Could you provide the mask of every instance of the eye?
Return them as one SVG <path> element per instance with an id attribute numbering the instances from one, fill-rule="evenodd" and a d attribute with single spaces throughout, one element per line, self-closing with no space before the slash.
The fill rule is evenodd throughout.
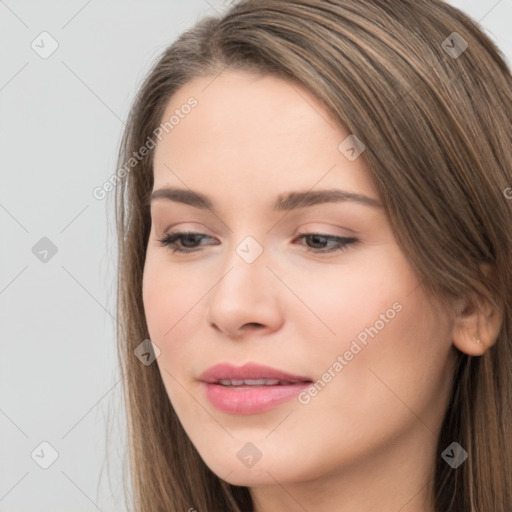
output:
<path id="1" fill-rule="evenodd" d="M 351 245 L 357 243 L 358 239 L 351 237 L 342 237 L 319 233 L 305 233 L 300 235 L 297 239 L 308 240 L 317 246 L 315 247 L 306 246 L 307 251 L 317 253 L 323 253 L 340 252 L 346 250 Z M 331 245 L 326 247 L 327 242 L 335 242 Z"/>
<path id="2" fill-rule="evenodd" d="M 190 253 L 199 250 L 195 244 L 205 238 L 210 238 L 205 234 L 193 232 L 176 232 L 174 233 L 168 233 L 158 240 L 162 246 L 169 247 L 173 252 Z M 183 248 L 178 245 L 178 241 L 182 244 Z"/>
<path id="3" fill-rule="evenodd" d="M 319 233 L 304 233 L 297 237 L 296 240 L 305 240 L 312 243 L 313 247 L 306 245 L 306 251 L 316 253 L 323 253 L 340 252 L 346 250 L 349 246 L 358 242 L 358 239 L 351 237 L 342 237 Z M 188 253 L 200 251 L 198 245 L 203 239 L 212 238 L 205 234 L 194 232 L 176 232 L 167 234 L 158 240 L 162 246 L 169 247 L 173 252 Z M 331 245 L 325 245 L 331 243 Z"/>

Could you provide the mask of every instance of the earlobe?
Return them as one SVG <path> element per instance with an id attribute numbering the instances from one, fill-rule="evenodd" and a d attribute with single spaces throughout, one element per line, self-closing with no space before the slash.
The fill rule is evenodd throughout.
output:
<path id="1" fill-rule="evenodd" d="M 482 356 L 489 347 L 481 338 L 484 338 L 481 333 L 476 330 L 473 330 L 473 336 L 469 328 L 460 326 L 454 329 L 453 339 L 453 343 L 457 349 L 471 356 Z"/>
<path id="2" fill-rule="evenodd" d="M 465 302 L 462 306 L 459 300 L 454 323 L 453 336 L 453 344 L 461 351 L 472 356 L 481 356 L 495 343 L 500 331 L 503 317 L 500 309 L 499 309 L 486 298 L 480 296 L 471 302 Z"/>

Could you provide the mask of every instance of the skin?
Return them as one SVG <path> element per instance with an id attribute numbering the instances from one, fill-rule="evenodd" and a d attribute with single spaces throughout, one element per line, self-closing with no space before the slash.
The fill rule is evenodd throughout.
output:
<path id="1" fill-rule="evenodd" d="M 449 396 L 457 348 L 480 356 L 491 342 L 494 331 L 478 311 L 457 323 L 449 313 L 434 311 L 396 241 L 385 210 L 350 202 L 326 203 L 287 212 L 271 210 L 275 196 L 292 191 L 338 188 L 380 200 L 369 176 L 365 154 L 351 162 L 337 147 L 349 135 L 309 91 L 275 77 L 228 71 L 217 77 L 201 77 L 186 84 L 170 99 L 163 120 L 194 96 L 199 104 L 156 144 L 154 159 L 154 188 L 174 186 L 203 193 L 212 199 L 216 213 L 165 199 L 154 199 L 151 206 L 152 224 L 144 270 L 143 297 L 150 338 L 161 351 L 157 361 L 170 400 L 187 434 L 210 470 L 230 483 L 250 487 L 257 512 L 291 511 L 428 512 L 434 464 L 439 456 L 435 447 Z M 220 412 L 207 400 L 198 376 L 209 367 L 221 361 L 239 365 L 252 361 L 318 380 L 366 327 L 374 325 L 397 302 L 402 309 L 305 405 L 294 399 L 267 412 L 245 416 Z M 190 255 L 174 252 L 157 241 L 170 231 L 193 231 L 207 235 Z M 298 235 L 314 231 L 331 236 L 357 237 L 357 242 L 336 253 L 314 253 L 315 247 L 326 247 Z M 235 250 L 246 236 L 252 236 L 264 250 L 253 263 L 246 263 Z M 242 464 L 236 453 L 249 441 L 263 454 L 251 469 Z M 478 333 L 483 345 L 471 340 Z"/>

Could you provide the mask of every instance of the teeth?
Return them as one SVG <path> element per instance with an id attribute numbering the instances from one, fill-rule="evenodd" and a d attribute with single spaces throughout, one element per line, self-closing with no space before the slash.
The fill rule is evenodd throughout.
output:
<path id="1" fill-rule="evenodd" d="M 222 379 L 218 381 L 221 385 L 228 386 L 239 386 L 243 385 L 254 386 L 262 386 L 285 385 L 291 383 L 284 381 L 280 381 L 277 379 Z"/>

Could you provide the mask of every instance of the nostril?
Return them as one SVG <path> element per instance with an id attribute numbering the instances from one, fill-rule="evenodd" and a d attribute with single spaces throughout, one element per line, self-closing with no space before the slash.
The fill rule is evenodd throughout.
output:
<path id="1" fill-rule="evenodd" d="M 257 327 L 262 327 L 262 324 L 257 323 L 253 322 L 252 323 L 248 323 L 243 326 L 244 327 L 255 328 L 253 327 L 259 328 Z"/>

